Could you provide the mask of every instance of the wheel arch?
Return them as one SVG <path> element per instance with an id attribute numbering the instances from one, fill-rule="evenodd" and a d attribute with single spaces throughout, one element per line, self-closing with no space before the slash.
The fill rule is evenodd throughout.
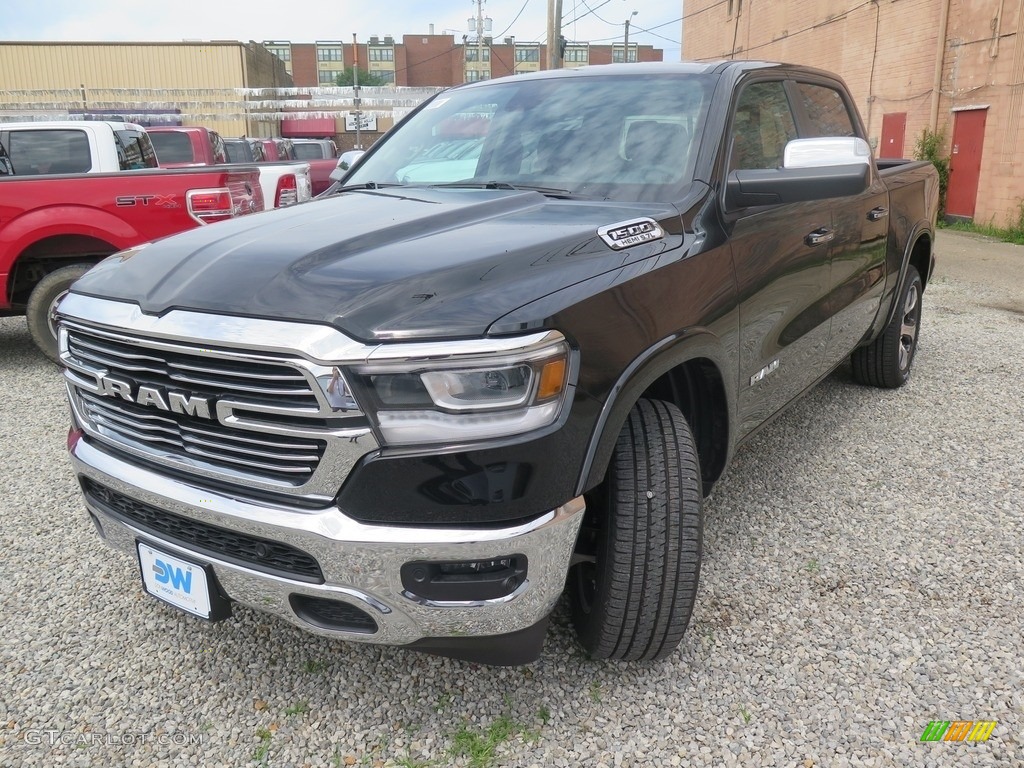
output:
<path id="1" fill-rule="evenodd" d="M 884 322 L 874 327 L 871 337 L 877 336 L 891 321 L 897 310 L 898 297 L 902 295 L 910 265 L 914 266 L 921 277 L 923 293 L 932 276 L 935 260 L 933 248 L 933 232 L 928 222 L 921 222 L 915 227 L 907 241 L 900 266 L 898 279 L 892 295 L 892 301 L 884 317 Z M 879 317 L 882 317 L 880 309 Z"/>
<path id="2" fill-rule="evenodd" d="M 724 471 L 732 454 L 735 392 L 735 381 L 726 374 L 727 368 L 717 337 L 707 331 L 697 330 L 664 339 L 636 359 L 619 377 L 604 404 L 589 443 L 577 489 L 579 495 L 603 482 L 617 439 L 632 407 L 642 397 L 665 400 L 678 406 L 689 424 L 697 447 L 705 496 Z"/>
<path id="3" fill-rule="evenodd" d="M 36 284 L 48 273 L 72 263 L 97 263 L 107 256 L 120 250 L 117 244 L 93 234 L 70 232 L 43 236 L 26 246 L 14 261 L 8 281 L 6 298 L 9 306 L 24 304 Z"/>

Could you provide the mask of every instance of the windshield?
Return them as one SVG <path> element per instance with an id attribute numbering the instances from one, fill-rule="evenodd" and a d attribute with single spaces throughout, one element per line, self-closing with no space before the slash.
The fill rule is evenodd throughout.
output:
<path id="1" fill-rule="evenodd" d="M 346 186 L 364 184 L 482 184 L 493 182 L 515 186 L 550 188 L 583 195 L 624 201 L 668 199 L 692 178 L 694 158 L 715 79 L 705 75 L 642 75 L 634 76 L 577 76 L 541 79 L 505 79 L 480 86 L 441 93 L 394 131 L 345 181 Z"/>

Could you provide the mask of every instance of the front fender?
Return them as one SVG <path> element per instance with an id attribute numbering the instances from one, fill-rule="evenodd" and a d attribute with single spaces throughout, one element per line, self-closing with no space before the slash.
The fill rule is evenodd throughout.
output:
<path id="1" fill-rule="evenodd" d="M 720 376 L 725 392 L 727 434 L 726 441 L 728 447 L 725 464 L 730 460 L 734 447 L 734 431 L 732 426 L 735 422 L 736 382 L 735 372 L 726 362 L 729 358 L 716 335 L 704 328 L 692 328 L 662 339 L 639 355 L 621 374 L 607 396 L 596 423 L 588 445 L 576 491 L 578 495 L 600 483 L 603 479 L 619 434 L 632 407 L 647 389 L 664 374 L 685 363 L 703 359 L 714 365 Z"/>

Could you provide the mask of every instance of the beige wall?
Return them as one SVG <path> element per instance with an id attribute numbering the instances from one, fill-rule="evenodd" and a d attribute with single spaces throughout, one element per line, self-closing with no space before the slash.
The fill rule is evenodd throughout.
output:
<path id="1" fill-rule="evenodd" d="M 1019 164 L 1024 153 L 1020 132 L 1021 113 L 1024 109 L 1024 43 L 1017 35 L 1024 7 L 1022 0 L 950 0 L 945 46 L 938 46 L 942 5 L 948 0 L 886 0 L 838 3 L 830 0 L 687 0 L 684 48 L 687 58 L 700 60 L 734 58 L 783 61 L 825 68 L 842 76 L 852 91 L 871 139 L 879 141 L 884 113 L 907 113 L 904 156 L 912 156 L 916 140 L 931 123 L 936 63 L 941 55 L 942 73 L 935 128 L 945 130 L 950 151 L 955 107 L 989 106 L 975 219 L 1004 225 L 1024 197 L 1024 174 Z"/>
<path id="2" fill-rule="evenodd" d="M 245 119 L 232 116 L 245 111 L 243 101 L 233 90 L 241 87 L 290 86 L 292 82 L 281 63 L 261 46 L 230 42 L 220 43 L 143 44 L 139 43 L 0 43 L 0 112 L 14 112 L 27 107 L 59 114 L 62 109 L 112 109 L 175 108 L 206 117 L 199 119 L 182 118 L 186 124 L 202 124 L 225 135 L 271 135 L 277 126 L 249 125 Z"/>

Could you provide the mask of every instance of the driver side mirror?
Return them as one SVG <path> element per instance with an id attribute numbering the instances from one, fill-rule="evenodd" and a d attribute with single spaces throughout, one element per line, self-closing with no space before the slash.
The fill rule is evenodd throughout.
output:
<path id="1" fill-rule="evenodd" d="M 739 170 L 731 172 L 726 181 L 726 205 L 729 211 L 747 207 L 802 202 L 851 196 L 863 193 L 870 184 L 872 160 L 870 147 L 865 140 L 855 137 L 823 137 L 819 138 L 791 140 L 785 147 L 782 168 L 762 170 Z"/>

